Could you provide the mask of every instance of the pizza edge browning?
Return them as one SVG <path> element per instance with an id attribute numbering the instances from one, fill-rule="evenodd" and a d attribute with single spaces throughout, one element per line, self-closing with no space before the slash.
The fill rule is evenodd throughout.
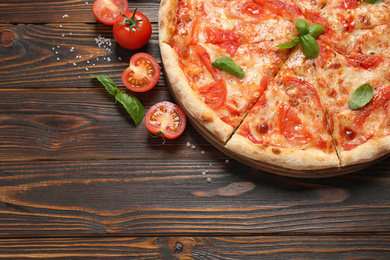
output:
<path id="1" fill-rule="evenodd" d="M 357 164 L 368 162 L 372 161 L 388 154 L 390 150 L 390 136 L 384 136 L 386 137 L 371 139 L 352 150 L 348 151 L 343 151 L 339 153 L 342 167 Z"/>
<path id="2" fill-rule="evenodd" d="M 359 164 L 372 161 L 387 154 L 390 150 L 390 136 L 380 138 L 372 139 L 350 151 L 343 151 L 339 154 L 335 146 L 335 153 L 327 153 L 315 148 L 303 149 L 278 147 L 271 145 L 265 148 L 255 144 L 244 137 L 234 133 L 235 129 L 221 120 L 212 109 L 205 104 L 190 87 L 178 63 L 178 55 L 168 43 L 174 32 L 178 2 L 178 0 L 162 0 L 159 13 L 159 40 L 162 60 L 166 75 L 166 79 L 179 102 L 192 117 L 199 123 L 218 138 L 224 142 L 224 147 L 233 152 L 251 159 L 290 169 L 304 171 L 317 170 L 329 168 L 336 168 Z"/>
<path id="3" fill-rule="evenodd" d="M 233 127 L 223 122 L 211 108 L 204 103 L 192 89 L 189 85 L 184 74 L 181 69 L 178 63 L 178 55 L 168 43 L 174 32 L 170 31 L 175 27 L 176 15 L 178 0 L 162 0 L 159 13 L 159 40 L 161 55 L 165 72 L 167 75 L 166 79 L 173 92 L 175 93 L 178 100 L 188 113 L 198 121 L 202 125 L 224 142 L 226 142 L 233 132 L 234 131 Z"/>

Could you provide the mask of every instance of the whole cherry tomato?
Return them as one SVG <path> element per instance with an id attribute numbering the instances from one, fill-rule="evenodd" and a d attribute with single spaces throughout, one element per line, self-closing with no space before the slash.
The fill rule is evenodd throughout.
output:
<path id="1" fill-rule="evenodd" d="M 117 42 L 123 47 L 127 49 L 134 50 L 138 49 L 145 45 L 149 40 L 152 33 L 152 29 L 151 24 L 147 17 L 141 13 L 136 10 L 128 12 L 117 19 L 113 25 L 113 34 Z"/>
<path id="2" fill-rule="evenodd" d="M 172 139 L 176 138 L 182 134 L 186 126 L 186 117 L 185 113 L 181 107 L 176 104 L 167 101 L 163 101 L 152 106 L 146 113 L 145 118 L 145 122 L 146 126 L 151 133 L 157 135 L 162 135 L 163 138 Z"/>
<path id="3" fill-rule="evenodd" d="M 157 83 L 159 79 L 160 75 L 160 69 L 159 65 L 155 59 L 150 55 L 146 53 L 137 53 L 131 57 L 129 67 L 124 70 L 122 74 L 122 81 L 125 86 L 130 90 L 136 92 L 144 92 L 149 90 L 154 87 Z"/>
<path id="4" fill-rule="evenodd" d="M 108 25 L 113 25 L 115 21 L 122 13 L 126 13 L 127 12 L 129 7 L 128 2 L 127 0 L 96 0 L 93 5 L 93 12 L 95 17 L 102 23 Z"/>

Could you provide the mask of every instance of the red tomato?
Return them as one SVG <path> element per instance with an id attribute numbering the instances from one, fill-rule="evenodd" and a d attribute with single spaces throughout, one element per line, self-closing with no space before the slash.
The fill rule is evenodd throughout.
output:
<path id="1" fill-rule="evenodd" d="M 125 86 L 130 90 L 136 92 L 144 92 L 149 90 L 154 87 L 157 83 L 159 79 L 160 75 L 160 69 L 159 65 L 155 59 L 150 55 L 146 53 L 137 53 L 131 57 L 130 62 L 130 66 L 123 71 L 122 76 L 122 81 Z"/>
<path id="2" fill-rule="evenodd" d="M 204 96 L 205 100 L 205 103 L 213 109 L 215 109 L 219 107 L 225 102 L 227 94 L 226 86 L 224 81 L 225 80 L 221 79 L 217 81 L 205 86 L 203 86 L 198 90 L 200 94 Z"/>
<path id="3" fill-rule="evenodd" d="M 113 25 L 115 21 L 122 13 L 126 13 L 127 12 L 129 7 L 128 2 L 127 0 L 96 0 L 93 5 L 93 12 L 95 17 L 102 23 L 108 25 Z"/>
<path id="4" fill-rule="evenodd" d="M 117 42 L 123 47 L 127 49 L 134 50 L 138 49 L 145 45 L 149 40 L 152 33 L 152 29 L 151 24 L 147 17 L 141 13 L 136 11 L 127 12 L 124 16 L 118 18 L 115 22 L 113 26 L 113 34 Z"/>
<path id="5" fill-rule="evenodd" d="M 173 103 L 167 101 L 163 101 L 152 106 L 146 113 L 145 118 L 145 122 L 146 126 L 151 133 L 157 135 L 162 134 L 163 138 L 173 139 L 181 135 L 184 130 L 186 126 L 186 117 L 185 113 L 181 107 Z"/>
<path id="6" fill-rule="evenodd" d="M 375 69 L 383 60 L 381 56 L 377 55 L 366 54 L 360 53 L 356 53 L 345 57 L 348 63 L 355 67 L 361 67 L 365 69 Z"/>
<path id="7" fill-rule="evenodd" d="M 279 109 L 278 114 L 279 118 L 278 119 L 279 123 L 280 131 L 286 138 L 289 143 L 292 144 L 302 145 L 308 143 L 313 139 L 311 134 L 302 123 L 300 119 L 296 113 L 291 108 L 284 104 L 282 104 Z"/>

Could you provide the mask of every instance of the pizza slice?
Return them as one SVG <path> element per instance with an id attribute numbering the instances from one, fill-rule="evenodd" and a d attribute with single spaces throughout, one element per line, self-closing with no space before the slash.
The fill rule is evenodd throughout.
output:
<path id="1" fill-rule="evenodd" d="M 372 4 L 358 0 L 330 0 L 326 6 L 321 10 L 318 11 L 314 10 L 309 10 L 305 12 L 305 17 L 312 23 L 318 23 L 324 25 L 324 31 L 320 37 L 322 41 L 331 46 L 336 46 L 339 42 L 348 38 L 350 34 L 354 33 L 355 30 L 364 29 L 370 29 L 381 25 L 390 24 L 390 0 L 385 0 L 380 3 Z"/>
<path id="2" fill-rule="evenodd" d="M 385 70 L 382 68 L 390 68 L 390 63 L 388 59 L 381 60 L 379 65 L 373 66 L 363 66 L 349 56 L 345 56 L 338 53 L 333 49 L 319 41 L 320 49 L 320 55 L 315 61 L 316 73 L 319 85 L 319 92 L 323 99 L 324 106 L 327 107 L 331 130 L 342 165 L 343 166 L 367 162 L 382 156 L 390 151 L 390 121 L 389 112 L 390 92 L 389 69 Z M 371 85 L 373 92 L 373 97 L 369 103 L 360 108 L 350 107 L 350 102 L 353 102 L 352 96 L 356 89 L 363 85 L 367 88 L 360 88 L 358 101 L 364 101 L 369 94 L 371 89 L 367 84 Z"/>
<path id="3" fill-rule="evenodd" d="M 286 35 L 296 29 L 292 25 L 291 21 L 271 14 L 266 16 L 268 18 L 258 23 L 254 21 L 250 23 L 242 22 L 247 20 L 236 17 L 229 19 L 231 14 L 226 7 L 238 3 L 226 1 L 198 1 L 192 0 L 176 1 L 163 1 L 160 10 L 160 16 L 166 16 L 173 13 L 171 9 L 176 9 L 175 18 L 171 20 L 169 26 L 174 27 L 168 31 L 166 21 L 160 22 L 160 46 L 162 58 L 168 81 L 173 91 L 189 114 L 214 134 L 222 141 L 226 141 L 241 122 L 249 110 L 260 96 L 269 79 L 273 77 L 288 56 L 291 50 L 284 50 L 274 47 L 278 44 L 287 41 Z M 243 70 L 244 78 L 213 67 L 212 63 L 220 58 L 230 58 L 232 62 Z M 280 32 L 271 26 L 279 21 L 288 25 Z M 217 17 L 215 10 L 224 10 L 218 11 L 221 15 Z"/>
<path id="4" fill-rule="evenodd" d="M 253 107 L 239 128 L 225 146 L 232 151 L 252 159 L 273 164 L 281 167 L 298 170 L 309 170 L 338 167 L 339 162 L 330 132 L 325 110 L 317 89 L 317 82 L 312 60 L 306 58 L 298 46 L 275 77 L 268 85 L 260 99 Z"/>

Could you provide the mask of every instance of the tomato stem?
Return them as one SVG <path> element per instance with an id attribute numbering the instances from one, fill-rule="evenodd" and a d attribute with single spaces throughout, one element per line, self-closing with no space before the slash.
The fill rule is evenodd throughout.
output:
<path id="1" fill-rule="evenodd" d="M 151 137 L 156 138 L 161 137 L 163 141 L 162 145 L 163 144 L 165 144 L 165 138 L 163 136 L 163 131 L 159 131 L 156 135 L 151 134 Z"/>
<path id="2" fill-rule="evenodd" d="M 135 16 L 137 11 L 137 8 L 136 8 L 131 18 L 129 18 L 125 15 L 121 15 L 124 17 L 124 21 L 120 23 L 117 24 L 117 26 L 122 25 L 128 25 L 130 29 L 130 31 L 134 33 L 135 35 L 136 29 L 137 29 L 142 32 L 142 30 L 138 27 L 137 23 L 139 23 L 145 20 L 147 19 L 145 19 L 135 20 Z"/>

